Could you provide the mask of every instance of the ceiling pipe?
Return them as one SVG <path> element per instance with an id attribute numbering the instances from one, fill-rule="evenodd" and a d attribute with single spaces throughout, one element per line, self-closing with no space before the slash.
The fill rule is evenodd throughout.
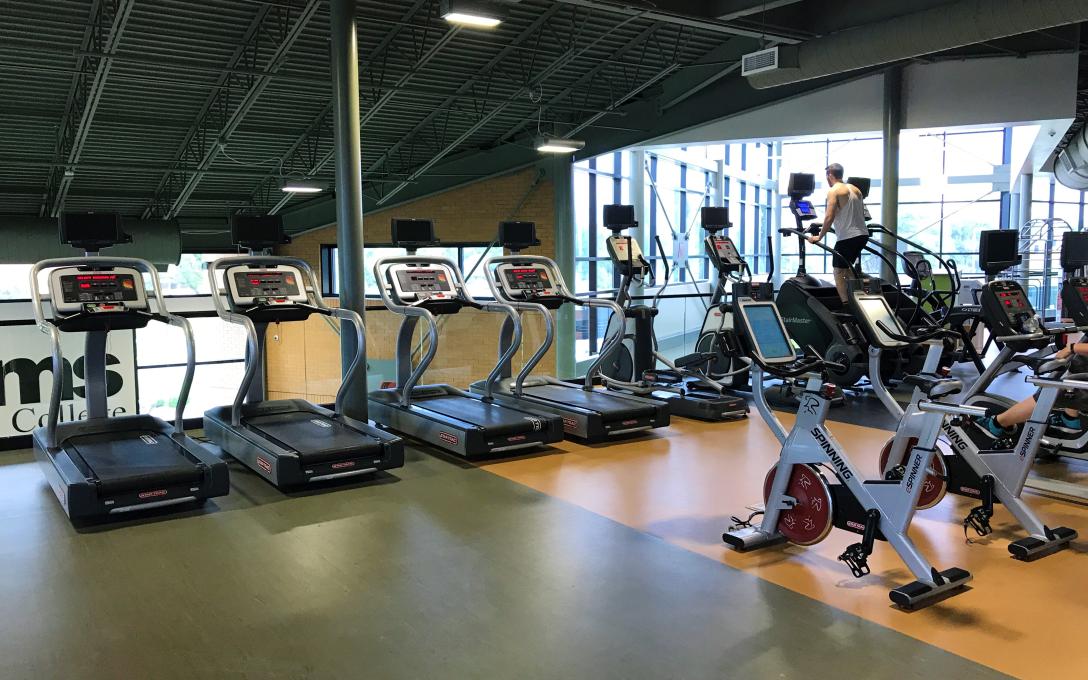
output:
<path id="1" fill-rule="evenodd" d="M 778 69 L 748 76 L 750 84 L 759 90 L 853 71 L 1040 30 L 1088 21 L 1088 3 L 1083 0 L 961 0 L 956 2 L 905 15 L 874 24 L 856 27 L 804 42 L 796 46 L 799 67 Z"/>

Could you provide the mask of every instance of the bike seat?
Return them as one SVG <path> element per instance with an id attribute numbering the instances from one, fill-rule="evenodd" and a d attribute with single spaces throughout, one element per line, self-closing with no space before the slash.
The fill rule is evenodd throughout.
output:
<path id="1" fill-rule="evenodd" d="M 957 394 L 963 390 L 963 385 L 961 381 L 953 378 L 945 378 L 934 376 L 920 375 L 917 374 L 913 375 L 907 375 L 904 379 L 904 383 L 914 386 L 920 389 L 930 398 L 935 398 Z"/>

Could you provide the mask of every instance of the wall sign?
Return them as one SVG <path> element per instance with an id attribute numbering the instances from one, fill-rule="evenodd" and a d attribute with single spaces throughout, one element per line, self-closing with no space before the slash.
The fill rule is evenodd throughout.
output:
<path id="1" fill-rule="evenodd" d="M 50 339 L 34 325 L 0 327 L 0 438 L 29 435 L 36 427 L 45 424 L 52 381 Z M 107 378 L 108 414 L 117 416 L 137 413 L 136 379 L 133 331 L 117 331 L 110 333 L 107 346 Z M 64 358 L 65 386 L 62 392 L 60 422 L 86 419 L 84 372 L 84 333 L 66 333 L 61 336 Z"/>

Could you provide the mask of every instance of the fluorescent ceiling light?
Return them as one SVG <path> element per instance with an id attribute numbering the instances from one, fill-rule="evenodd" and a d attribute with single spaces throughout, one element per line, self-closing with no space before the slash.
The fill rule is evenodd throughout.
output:
<path id="1" fill-rule="evenodd" d="M 570 154 L 582 150 L 585 146 L 585 142 L 580 140 L 557 138 L 547 138 L 543 137 L 536 140 L 536 148 L 539 152 L 557 154 Z"/>
<path id="2" fill-rule="evenodd" d="M 307 180 L 286 180 L 282 186 L 282 191 L 286 193 L 313 194 L 323 193 L 325 190 L 325 186 L 319 183 Z"/>
<path id="3" fill-rule="evenodd" d="M 457 12 L 452 12 L 445 15 L 444 19 L 451 23 L 482 28 L 495 28 L 503 22 L 497 18 Z"/>
<path id="4" fill-rule="evenodd" d="M 480 0 L 443 0 L 440 6 L 440 11 L 444 19 L 451 23 L 478 28 L 494 28 L 501 24 L 502 20 L 498 13 L 491 4 Z"/>

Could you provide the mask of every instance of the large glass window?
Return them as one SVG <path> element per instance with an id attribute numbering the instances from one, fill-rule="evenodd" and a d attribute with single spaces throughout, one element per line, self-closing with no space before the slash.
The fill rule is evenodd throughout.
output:
<path id="1" fill-rule="evenodd" d="M 0 301 L 27 300 L 31 297 L 29 282 L 29 276 L 33 265 L 27 264 L 0 264 Z"/>

